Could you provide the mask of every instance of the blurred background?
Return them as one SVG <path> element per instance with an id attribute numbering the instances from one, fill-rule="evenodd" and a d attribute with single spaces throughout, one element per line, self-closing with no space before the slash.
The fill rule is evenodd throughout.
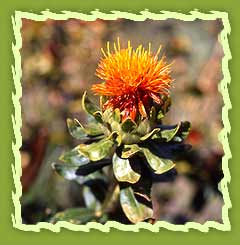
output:
<path id="1" fill-rule="evenodd" d="M 188 22 L 170 19 L 162 21 L 147 20 L 138 22 L 122 19 L 111 21 L 98 20 L 90 22 L 71 19 L 64 21 L 58 21 L 48 20 L 44 22 L 40 22 L 24 19 L 21 31 L 23 44 L 21 49 L 22 63 L 22 83 L 23 95 L 21 99 L 23 124 L 21 130 L 23 140 L 21 151 L 23 173 L 21 180 L 23 187 L 23 194 L 21 199 L 23 223 L 36 223 L 40 221 L 48 221 L 51 216 L 57 212 L 71 207 L 84 206 L 84 201 L 81 195 L 81 187 L 78 183 L 68 181 L 57 175 L 51 168 L 51 163 L 55 161 L 63 151 L 72 148 L 76 143 L 67 131 L 66 118 L 76 118 L 83 123 L 86 119 L 81 107 L 81 98 L 84 91 L 89 90 L 92 84 L 100 81 L 94 74 L 101 55 L 100 49 L 106 46 L 106 41 L 115 41 L 119 36 L 122 46 L 126 46 L 129 39 L 134 48 L 141 44 L 147 48 L 150 41 L 155 52 L 161 44 L 169 62 L 174 61 L 172 69 L 172 76 L 175 81 L 171 92 L 172 106 L 163 123 L 173 124 L 186 120 L 190 121 L 192 125 L 192 130 L 187 140 L 193 147 L 191 151 L 177 162 L 178 175 L 174 183 L 159 183 L 154 185 L 153 190 L 154 205 L 160 220 L 165 220 L 177 224 L 183 224 L 188 221 L 193 221 L 203 223 L 208 220 L 222 222 L 222 211 L 223 201 L 219 185 L 223 176 L 221 165 L 223 151 L 222 146 L 218 139 L 218 135 L 223 127 L 221 119 L 222 97 L 218 90 L 218 85 L 222 78 L 221 63 L 223 56 L 223 50 L 218 38 L 223 27 L 221 20 L 211 21 L 205 21 L 199 20 Z"/>

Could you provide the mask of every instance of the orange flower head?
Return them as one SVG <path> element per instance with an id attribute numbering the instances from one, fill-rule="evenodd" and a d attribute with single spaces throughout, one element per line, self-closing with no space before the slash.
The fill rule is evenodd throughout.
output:
<path id="1" fill-rule="evenodd" d="M 107 51 L 102 50 L 104 56 L 101 60 L 96 71 L 96 75 L 105 82 L 101 84 L 96 84 L 92 86 L 92 90 L 97 94 L 108 97 L 108 99 L 103 106 L 103 110 L 120 108 L 122 120 L 124 120 L 130 117 L 134 121 L 139 113 L 143 118 L 147 117 L 152 102 L 159 104 L 163 103 L 161 95 L 169 96 L 169 91 L 172 81 L 170 74 L 170 64 L 165 63 L 166 57 L 162 56 L 160 60 L 158 58 L 161 48 L 161 46 L 154 56 L 151 51 L 151 45 L 149 42 L 149 47 L 146 51 L 140 44 L 135 51 L 131 46 L 130 41 L 128 41 L 128 48 L 121 49 L 120 44 L 118 39 L 118 44 L 114 44 L 114 52 L 111 52 L 109 46 L 109 41 L 107 45 Z"/>

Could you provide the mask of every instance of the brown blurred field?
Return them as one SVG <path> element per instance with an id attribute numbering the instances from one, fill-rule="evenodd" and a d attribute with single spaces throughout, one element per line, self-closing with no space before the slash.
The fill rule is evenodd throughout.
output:
<path id="1" fill-rule="evenodd" d="M 222 47 L 218 40 L 222 27 L 221 21 L 199 21 L 187 22 L 170 19 L 163 21 L 154 21 L 150 20 L 137 22 L 121 19 L 114 21 L 106 21 L 100 20 L 89 22 L 72 19 L 65 21 L 58 21 L 48 20 L 44 22 L 29 21 L 25 19 L 21 30 L 23 42 L 21 51 L 23 72 L 22 81 L 23 96 L 21 100 L 23 125 L 21 129 L 23 144 L 21 149 L 23 173 L 22 182 L 24 192 L 21 200 L 23 223 L 34 223 L 47 220 L 55 212 L 66 208 L 85 205 L 81 196 L 81 186 L 63 179 L 55 174 L 51 167 L 51 163 L 56 160 L 63 150 L 71 147 L 76 144 L 67 131 L 65 119 L 75 117 L 82 121 L 86 119 L 81 107 L 81 96 L 85 90 L 89 90 L 92 84 L 99 81 L 95 74 L 96 67 L 101 55 L 101 48 L 106 46 L 106 41 L 115 41 L 119 37 L 123 47 L 130 40 L 134 48 L 141 44 L 146 47 L 150 41 L 155 52 L 160 44 L 169 62 L 173 61 L 172 76 L 175 81 L 171 92 L 172 106 L 165 119 L 165 123 L 175 124 L 179 121 L 187 120 L 191 122 L 192 130 L 187 142 L 193 145 L 192 151 L 176 164 L 179 174 L 174 184 L 163 183 L 155 185 L 153 189 L 154 198 L 160 220 L 166 220 L 173 223 L 184 223 L 188 221 L 194 221 L 202 223 L 208 220 L 222 221 L 221 212 L 223 202 L 221 193 L 218 189 L 219 183 L 222 177 L 221 162 L 223 151 L 222 146 L 218 139 L 218 135 L 223 126 L 221 119 L 222 97 L 218 90 L 218 85 L 222 78 L 221 63 L 223 55 Z"/>

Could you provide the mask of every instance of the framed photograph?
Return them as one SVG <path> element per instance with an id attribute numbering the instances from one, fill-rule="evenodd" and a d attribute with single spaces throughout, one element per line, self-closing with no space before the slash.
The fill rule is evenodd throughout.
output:
<path id="1" fill-rule="evenodd" d="M 221 240 L 238 238 L 233 228 L 237 226 L 237 214 L 233 218 L 236 185 L 234 168 L 236 144 L 232 143 L 238 134 L 232 134 L 235 125 L 233 120 L 235 109 L 233 105 L 238 84 L 234 83 L 235 49 L 231 28 L 239 20 L 235 10 L 229 4 L 222 8 L 215 6 L 189 9 L 189 5 L 170 7 L 155 3 L 155 7 L 134 4 L 123 7 L 123 3 L 112 3 L 105 7 L 76 6 L 70 2 L 68 7 L 63 1 L 59 6 L 47 7 L 15 7 L 9 3 L 8 23 L 3 30 L 7 33 L 4 47 L 6 81 L 3 85 L 3 96 L 6 100 L 2 131 L 7 143 L 3 149 L 4 175 L 8 188 L 2 200 L 6 200 L 4 215 L 6 233 L 9 240 L 14 238 L 11 233 L 25 241 L 28 235 L 40 232 L 36 240 L 46 239 L 57 242 L 92 240 L 88 232 L 93 232 L 95 238 L 106 235 L 123 242 L 122 232 L 129 238 L 134 231 L 141 242 L 157 239 L 168 241 L 176 239 L 189 243 L 201 237 L 200 241 L 215 242 L 218 236 Z M 183 232 L 188 232 L 187 237 L 183 238 Z"/>

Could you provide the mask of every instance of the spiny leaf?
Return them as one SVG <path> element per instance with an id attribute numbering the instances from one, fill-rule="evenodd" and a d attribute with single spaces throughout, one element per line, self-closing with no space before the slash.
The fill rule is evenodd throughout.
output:
<path id="1" fill-rule="evenodd" d="M 102 159 L 102 160 L 91 162 L 88 164 L 87 164 L 80 166 L 79 167 L 76 172 L 77 175 L 82 176 L 86 176 L 93 173 L 94 172 L 99 170 L 106 166 L 111 164 L 111 163 L 110 159 Z"/>
<path id="2" fill-rule="evenodd" d="M 177 133 L 179 129 L 180 125 L 179 123 L 175 128 L 167 130 L 161 130 L 160 132 L 161 138 L 165 139 L 167 142 L 171 141 Z"/>
<path id="3" fill-rule="evenodd" d="M 172 125 L 168 126 L 164 125 L 159 125 L 160 131 L 154 134 L 151 138 L 154 139 L 163 139 L 167 142 L 173 140 L 177 142 L 181 142 L 188 136 L 190 129 L 190 123 L 186 121 L 187 122 L 182 122 L 176 125 Z"/>
<path id="4" fill-rule="evenodd" d="M 134 144 L 138 143 L 140 140 L 140 136 L 137 135 L 132 133 L 125 133 L 122 135 L 122 139 L 121 139 L 123 144 L 128 144 L 126 145 Z"/>
<path id="5" fill-rule="evenodd" d="M 149 141 L 144 143 L 142 146 L 147 148 L 154 154 L 161 158 L 168 159 L 174 159 L 178 156 L 185 153 L 191 149 L 191 147 L 189 144 L 185 144 L 174 142 L 168 143 L 170 142 L 161 142 L 154 140 L 149 140 Z"/>
<path id="6" fill-rule="evenodd" d="M 121 156 L 121 158 L 129 158 L 136 154 L 137 152 L 141 151 L 141 150 L 137 144 L 133 144 L 129 145 L 124 145 Z"/>
<path id="7" fill-rule="evenodd" d="M 143 221 L 147 219 L 152 218 L 153 214 L 153 212 L 152 208 L 149 207 L 142 203 L 138 202 L 134 195 L 134 193 L 131 187 L 127 187 L 129 188 L 122 189 L 120 192 L 120 202 L 123 210 L 128 219 L 133 223 L 137 223 Z"/>
<path id="8" fill-rule="evenodd" d="M 150 121 L 148 119 L 144 119 L 144 120 L 140 122 L 137 128 L 132 132 L 139 134 L 137 135 L 143 136 L 149 133 L 151 129 Z"/>
<path id="9" fill-rule="evenodd" d="M 152 131 L 145 135 L 140 138 L 141 142 L 142 141 L 148 140 L 147 139 L 152 137 L 153 135 L 157 134 L 160 130 L 160 128 L 156 128 L 152 130 Z"/>
<path id="10" fill-rule="evenodd" d="M 73 149 L 69 151 L 65 152 L 60 156 L 59 160 L 63 161 L 64 162 L 72 164 L 72 165 L 77 167 L 85 164 L 89 163 L 90 160 L 82 154 L 79 151 L 79 146 L 78 146 Z"/>
<path id="11" fill-rule="evenodd" d="M 102 129 L 101 125 L 94 123 L 90 123 L 85 127 L 85 131 L 89 137 L 90 136 L 97 137 L 98 135 L 98 139 L 103 133 L 103 127 Z"/>
<path id="12" fill-rule="evenodd" d="M 84 184 L 90 182 L 88 181 L 97 180 L 104 180 L 105 178 L 99 171 L 95 171 L 94 173 L 89 174 L 86 176 L 79 176 L 77 173 L 78 170 L 80 166 L 85 166 L 90 164 L 91 163 L 87 164 L 79 165 L 79 166 L 72 163 L 66 163 L 60 162 L 62 163 L 54 163 L 53 162 L 52 167 L 59 175 L 68 180 L 73 180 L 79 183 L 80 184 Z"/>
<path id="13" fill-rule="evenodd" d="M 136 124 L 131 118 L 127 118 L 122 124 L 121 126 L 123 131 L 126 132 L 130 132 L 135 128 L 136 128 L 137 125 Z"/>
<path id="14" fill-rule="evenodd" d="M 120 133 L 121 133 L 122 129 L 121 130 L 121 126 L 118 122 L 114 121 L 111 123 L 111 129 L 112 131 L 116 131 Z"/>
<path id="15" fill-rule="evenodd" d="M 99 102 L 100 108 L 103 108 L 103 106 L 107 101 L 108 100 L 106 96 L 100 96 L 99 98 Z"/>
<path id="16" fill-rule="evenodd" d="M 76 165 L 68 163 L 53 163 L 52 166 L 53 168 L 59 175 L 68 180 L 74 180 L 79 177 L 76 175 L 76 171 L 78 167 Z"/>
<path id="17" fill-rule="evenodd" d="M 93 116 L 96 120 L 97 121 L 101 123 L 102 123 L 102 117 L 101 112 L 99 106 L 95 103 L 94 103 L 88 98 L 87 93 L 86 91 L 85 91 L 82 97 L 82 106 L 83 110 L 87 112 L 89 114 Z"/>
<path id="18" fill-rule="evenodd" d="M 97 111 L 93 113 L 93 117 L 94 117 L 96 121 L 102 124 L 103 122 L 102 117 L 102 113 L 99 111 Z"/>
<path id="19" fill-rule="evenodd" d="M 121 116 L 119 108 L 116 108 L 113 113 L 113 120 L 117 122 L 118 123 L 120 123 L 121 119 Z"/>
<path id="20" fill-rule="evenodd" d="M 75 175 L 79 177 L 75 179 L 76 181 L 77 182 L 82 185 L 82 184 L 89 185 L 90 182 L 97 181 L 104 181 L 104 182 L 106 181 L 106 177 L 99 171 L 96 171 L 92 173 L 87 175 L 88 176 L 81 176 Z"/>
<path id="21" fill-rule="evenodd" d="M 149 119 L 151 123 L 154 123 L 156 119 L 157 114 L 156 113 L 156 108 L 153 106 L 152 105 L 150 112 L 150 118 Z"/>
<path id="22" fill-rule="evenodd" d="M 181 124 L 178 132 L 177 135 L 178 136 L 182 138 L 184 140 L 186 139 L 190 131 L 191 126 L 190 122 L 186 121 L 185 122 L 181 122 Z"/>
<path id="23" fill-rule="evenodd" d="M 80 152 L 92 161 L 97 161 L 102 159 L 108 156 L 111 152 L 115 143 L 114 142 L 112 139 L 105 138 L 101 140 L 88 145 L 82 144 L 79 146 Z"/>
<path id="24" fill-rule="evenodd" d="M 69 118 L 67 120 L 67 124 L 69 131 L 69 132 L 72 136 L 73 137 L 77 139 L 86 139 L 88 138 L 86 133 L 84 129 L 80 123 L 75 119 L 76 120 L 73 120 Z"/>
<path id="25" fill-rule="evenodd" d="M 79 152 L 79 146 L 78 146 L 73 149 L 64 153 L 60 156 L 59 160 L 64 161 L 61 163 L 53 163 L 52 166 L 58 174 L 68 180 L 74 180 L 78 178 L 78 177 L 76 174 L 76 170 L 77 170 L 79 166 L 85 165 L 90 162 L 90 160 Z M 80 179 L 78 180 L 81 182 L 84 180 Z"/>
<path id="26" fill-rule="evenodd" d="M 159 120 L 160 121 L 165 115 L 169 110 L 171 105 L 171 98 L 169 97 L 163 96 L 162 99 L 164 102 L 161 106 L 160 110 L 157 113 L 157 120 Z"/>
<path id="27" fill-rule="evenodd" d="M 175 165 L 171 160 L 167 159 L 161 158 L 152 153 L 149 149 L 145 148 L 142 147 L 141 150 L 146 158 L 148 163 L 155 172 L 157 174 L 161 174 L 168 171 L 168 170 L 172 169 Z"/>
<path id="28" fill-rule="evenodd" d="M 145 200 L 145 204 L 147 203 L 148 207 L 151 202 L 150 203 L 151 196 L 152 180 L 151 176 L 153 172 L 149 166 L 147 166 L 146 161 L 143 157 L 136 155 L 135 156 L 129 159 L 131 166 L 134 170 L 135 171 L 141 174 L 141 176 L 138 182 L 134 184 L 131 185 L 132 188 L 136 197 L 138 201 L 138 197 L 140 196 L 143 197 Z"/>
<path id="29" fill-rule="evenodd" d="M 79 139 L 85 140 L 89 138 L 88 136 L 93 137 L 97 137 L 98 135 L 98 139 L 103 133 L 103 130 L 101 126 L 99 124 L 95 123 L 90 123 L 84 128 L 78 120 L 76 119 L 73 120 L 68 118 L 67 121 L 68 128 L 70 133 L 74 138 Z"/>
<path id="30" fill-rule="evenodd" d="M 132 169 L 128 159 L 123 159 L 118 157 L 116 153 L 113 156 L 113 171 L 115 176 L 118 181 L 124 182 L 135 183 L 139 180 L 141 176 Z"/>
<path id="31" fill-rule="evenodd" d="M 108 109 L 104 111 L 102 115 L 102 119 L 104 123 L 111 123 L 113 121 L 112 114 L 113 116 L 113 111 L 110 109 Z"/>

